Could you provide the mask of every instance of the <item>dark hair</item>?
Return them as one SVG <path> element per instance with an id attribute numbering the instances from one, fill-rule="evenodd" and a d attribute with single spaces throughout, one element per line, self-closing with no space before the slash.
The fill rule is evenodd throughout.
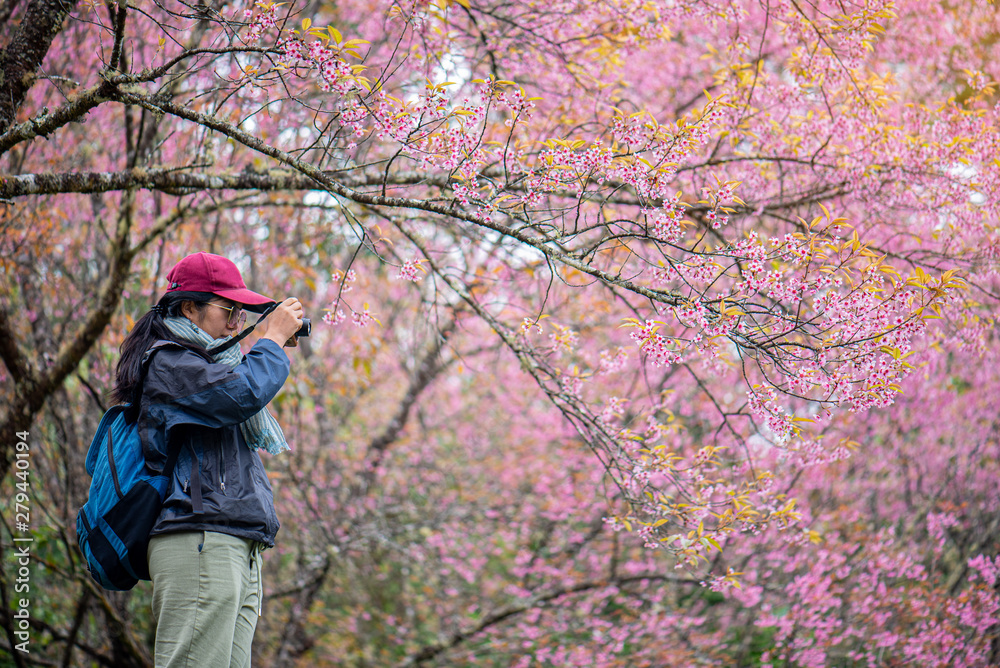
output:
<path id="1" fill-rule="evenodd" d="M 213 293 L 176 291 L 165 294 L 153 308 L 137 321 L 122 343 L 120 349 L 121 356 L 116 367 L 116 382 L 111 394 L 111 400 L 117 403 L 130 403 L 132 407 L 131 415 L 137 417 L 141 390 L 142 360 L 147 350 L 160 340 L 170 340 L 181 344 L 209 360 L 211 359 L 207 351 L 199 345 L 187 340 L 182 340 L 172 333 L 164 322 L 164 317 L 183 317 L 181 310 L 182 302 L 192 302 L 200 310 L 212 299 L 216 297 Z"/>

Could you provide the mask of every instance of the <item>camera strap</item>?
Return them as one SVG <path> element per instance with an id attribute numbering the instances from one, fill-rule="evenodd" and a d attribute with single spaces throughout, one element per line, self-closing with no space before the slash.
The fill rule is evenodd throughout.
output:
<path id="1" fill-rule="evenodd" d="M 209 354 L 214 355 L 236 345 L 254 331 L 255 327 L 279 305 L 275 301 L 262 312 L 254 324 L 250 325 L 238 334 L 223 343 L 213 347 L 207 351 Z"/>

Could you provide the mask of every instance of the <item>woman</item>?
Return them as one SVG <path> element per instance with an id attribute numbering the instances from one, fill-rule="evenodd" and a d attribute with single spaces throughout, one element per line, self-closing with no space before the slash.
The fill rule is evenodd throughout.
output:
<path id="1" fill-rule="evenodd" d="M 113 398 L 135 406 L 147 464 L 162 472 L 170 448 L 181 448 L 161 514 L 151 534 L 147 555 L 153 590 L 152 611 L 156 623 L 155 666 L 249 666 L 251 642 L 262 604 L 261 550 L 272 546 L 279 524 L 274 511 L 272 491 L 256 449 L 263 448 L 275 454 L 288 447 L 279 427 L 265 408 L 289 376 L 289 359 L 281 347 L 294 344 L 294 335 L 302 325 L 302 305 L 292 297 L 279 304 L 261 323 L 265 333 L 244 357 L 236 344 L 220 352 L 212 349 L 237 333 L 246 318 L 243 309 L 261 311 L 274 301 L 247 289 L 237 267 L 225 257 L 201 252 L 182 259 L 168 274 L 169 288 L 156 306 L 136 323 L 122 345 Z"/>

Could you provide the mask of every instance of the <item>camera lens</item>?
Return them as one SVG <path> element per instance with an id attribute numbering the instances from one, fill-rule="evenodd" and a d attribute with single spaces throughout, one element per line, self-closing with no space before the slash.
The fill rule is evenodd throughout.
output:
<path id="1" fill-rule="evenodd" d="M 296 332 L 295 337 L 308 337 L 311 332 L 311 323 L 310 319 L 306 318 L 302 318 L 302 325 L 300 329 Z"/>

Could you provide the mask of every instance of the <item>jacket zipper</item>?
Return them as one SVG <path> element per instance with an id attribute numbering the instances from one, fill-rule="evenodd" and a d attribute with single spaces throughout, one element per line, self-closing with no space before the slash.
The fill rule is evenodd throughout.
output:
<path id="1" fill-rule="evenodd" d="M 220 490 L 223 495 L 226 495 L 226 486 L 225 482 L 226 474 L 226 464 L 225 459 L 222 455 L 222 449 L 220 448 L 218 460 L 219 468 L 219 474 Z"/>

